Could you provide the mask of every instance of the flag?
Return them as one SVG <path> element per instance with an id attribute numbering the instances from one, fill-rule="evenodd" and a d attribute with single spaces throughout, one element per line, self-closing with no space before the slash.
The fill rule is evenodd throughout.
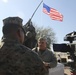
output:
<path id="1" fill-rule="evenodd" d="M 54 8 L 50 8 L 50 7 L 43 3 L 43 12 L 51 17 L 52 21 L 53 20 L 63 21 L 63 15 L 55 9 Z"/>

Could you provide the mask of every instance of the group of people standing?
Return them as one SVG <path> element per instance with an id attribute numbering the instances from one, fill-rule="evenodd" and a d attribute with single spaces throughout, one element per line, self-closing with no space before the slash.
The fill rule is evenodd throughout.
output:
<path id="1" fill-rule="evenodd" d="M 53 52 L 47 48 L 47 40 L 45 39 L 46 38 L 40 37 L 37 42 L 38 46 L 35 48 L 31 49 L 27 47 L 24 44 L 23 46 L 24 39 L 27 39 L 23 37 L 25 36 L 25 31 L 26 30 L 24 30 L 22 22 L 24 21 L 19 17 L 6 17 L 8 18 L 3 19 L 3 27 L 2 29 L 3 35 L 0 48 L 0 75 L 49 75 L 49 68 L 51 68 L 56 67 L 57 63 L 57 60 Z"/>

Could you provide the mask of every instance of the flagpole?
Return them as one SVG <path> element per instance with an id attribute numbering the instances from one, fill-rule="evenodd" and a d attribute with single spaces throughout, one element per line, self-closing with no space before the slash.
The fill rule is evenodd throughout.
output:
<path id="1" fill-rule="evenodd" d="M 35 10 L 31 17 L 25 25 L 28 25 L 26 24 L 31 23 L 31 20 L 39 7 L 43 1 L 44 0 L 42 0 Z"/>
<path id="2" fill-rule="evenodd" d="M 43 1 L 44 0 L 42 0 L 35 10 L 30 19 L 31 20 L 39 7 Z"/>

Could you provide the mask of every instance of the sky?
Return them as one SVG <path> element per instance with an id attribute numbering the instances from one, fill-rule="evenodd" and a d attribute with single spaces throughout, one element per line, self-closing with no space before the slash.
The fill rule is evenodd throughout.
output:
<path id="1" fill-rule="evenodd" d="M 46 28 L 47 27 L 52 28 L 55 34 L 56 34 L 56 38 L 58 43 L 63 43 L 67 42 L 65 41 L 64 40 L 65 35 L 71 32 L 76 31 L 76 26 L 75 28 L 76 24 L 75 26 L 76 22 L 76 0 L 43 0 L 44 3 L 50 7 L 51 7 L 59 11 L 63 16 L 63 20 L 62 22 L 54 20 L 53 20 L 46 14 L 42 12 L 43 7 L 43 3 L 42 3 L 36 12 L 32 19 L 32 23 L 33 22 L 37 25 L 39 26 L 37 27 L 42 27 Z M 0 38 L 3 36 L 2 31 L 3 22 L 2 20 L 7 17 L 11 17 L 18 16 L 22 18 L 23 20 L 23 25 L 26 24 L 26 23 L 31 17 L 37 7 L 41 1 L 42 0 L 0 0 Z"/>

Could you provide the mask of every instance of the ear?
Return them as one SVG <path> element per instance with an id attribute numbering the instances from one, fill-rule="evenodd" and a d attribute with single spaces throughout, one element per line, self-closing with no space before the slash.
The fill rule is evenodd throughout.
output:
<path id="1" fill-rule="evenodd" d="M 18 37 L 21 37 L 21 33 L 19 28 L 17 32 Z"/>

